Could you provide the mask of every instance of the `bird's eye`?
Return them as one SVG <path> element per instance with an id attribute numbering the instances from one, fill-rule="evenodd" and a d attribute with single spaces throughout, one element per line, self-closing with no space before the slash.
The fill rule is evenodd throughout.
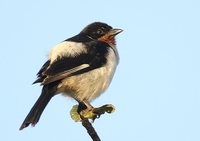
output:
<path id="1" fill-rule="evenodd" d="M 103 30 L 102 29 L 98 29 L 97 32 L 97 34 L 103 34 Z"/>

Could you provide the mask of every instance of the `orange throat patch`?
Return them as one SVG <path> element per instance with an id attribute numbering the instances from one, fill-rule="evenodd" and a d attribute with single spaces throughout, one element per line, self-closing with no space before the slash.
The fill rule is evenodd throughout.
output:
<path id="1" fill-rule="evenodd" d="M 105 34 L 105 35 L 97 39 L 97 40 L 105 42 L 111 46 L 115 46 L 116 44 L 115 37 L 108 34 Z"/>

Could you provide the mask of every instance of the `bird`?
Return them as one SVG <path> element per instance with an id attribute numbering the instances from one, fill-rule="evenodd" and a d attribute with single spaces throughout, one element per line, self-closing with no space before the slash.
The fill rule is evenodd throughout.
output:
<path id="1" fill-rule="evenodd" d="M 116 41 L 115 36 L 123 31 L 122 29 L 114 28 L 107 24 L 102 22 L 93 22 L 85 27 L 80 33 L 59 43 L 50 50 L 47 61 L 46 61 L 37 74 L 37 79 L 32 84 L 39 83 L 42 87 L 41 94 L 26 117 L 19 129 L 20 130 L 24 129 L 30 125 L 35 126 L 38 122 L 45 108 L 49 102 L 55 95 L 60 94 L 70 97 L 76 100 L 79 104 L 77 112 L 87 109 L 93 109 L 90 102 L 95 99 L 99 96 L 107 89 L 110 84 L 119 62 L 119 55 L 116 46 Z"/>

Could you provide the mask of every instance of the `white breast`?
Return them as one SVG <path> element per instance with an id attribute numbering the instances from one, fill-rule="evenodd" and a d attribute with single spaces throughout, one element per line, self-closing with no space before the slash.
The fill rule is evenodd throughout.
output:
<path id="1" fill-rule="evenodd" d="M 74 98 L 81 101 L 81 100 L 85 99 L 90 101 L 91 100 L 97 97 L 107 89 L 112 79 L 118 63 L 118 56 L 117 51 L 116 49 L 114 53 L 114 50 L 110 48 L 109 50 L 108 57 L 107 55 L 108 60 L 106 65 L 102 67 L 80 75 L 74 76 L 64 79 L 62 84 L 60 86 L 64 93 L 65 94 Z M 72 92 L 70 89 L 76 90 Z"/>

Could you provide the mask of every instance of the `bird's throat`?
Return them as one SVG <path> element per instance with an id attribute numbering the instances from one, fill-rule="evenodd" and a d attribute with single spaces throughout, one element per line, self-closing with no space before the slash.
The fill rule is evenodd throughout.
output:
<path id="1" fill-rule="evenodd" d="M 114 36 L 111 36 L 107 34 L 97 39 L 100 41 L 101 41 L 105 42 L 111 46 L 115 46 L 116 45 L 116 41 Z"/>

